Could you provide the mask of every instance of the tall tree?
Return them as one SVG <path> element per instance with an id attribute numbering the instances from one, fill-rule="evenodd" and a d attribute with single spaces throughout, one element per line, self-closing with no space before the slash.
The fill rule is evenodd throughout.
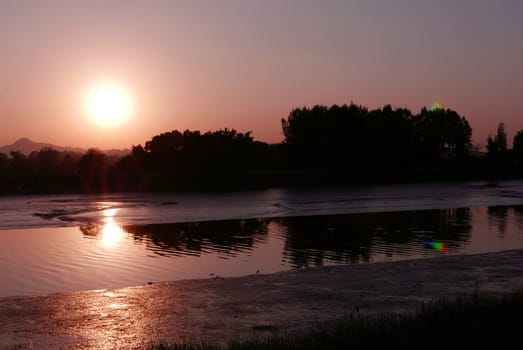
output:
<path id="1" fill-rule="evenodd" d="M 317 105 L 310 109 L 305 107 L 292 110 L 287 119 L 281 119 L 283 132 L 285 137 L 285 144 L 289 146 L 292 158 L 297 165 L 303 167 L 348 167 L 361 164 L 365 158 L 367 149 L 365 145 L 367 141 L 366 122 L 368 110 L 361 106 L 353 104 L 341 106 L 334 105 L 329 108 L 325 106 Z"/>
<path id="2" fill-rule="evenodd" d="M 82 173 L 88 175 L 97 175 L 101 173 L 106 171 L 107 163 L 107 158 L 105 154 L 100 151 L 96 149 L 89 149 L 81 158 L 79 161 L 79 168 Z"/>
<path id="3" fill-rule="evenodd" d="M 505 129 L 504 123 L 499 123 L 495 137 L 489 135 L 487 141 L 487 151 L 490 156 L 495 156 L 507 152 L 507 135 Z"/>
<path id="4" fill-rule="evenodd" d="M 8 168 L 11 160 L 10 159 L 7 154 L 3 153 L 0 153 L 0 175 L 7 171 Z"/>
<path id="5" fill-rule="evenodd" d="M 334 105 L 329 108 L 322 106 L 316 106 L 311 109 L 305 108 L 292 110 L 287 119 L 282 119 L 282 125 L 285 141 L 298 165 L 312 167 L 348 168 L 357 167 L 394 167 L 418 162 L 433 165 L 437 162 L 466 158 L 471 142 L 472 130 L 467 120 L 454 111 L 441 109 L 430 111 L 424 108 L 419 115 L 413 116 L 408 109 L 393 109 L 389 104 L 380 109 L 369 111 L 363 107 L 352 104 L 341 106 Z"/>
<path id="6" fill-rule="evenodd" d="M 516 133 L 516 134 L 513 140 L 513 152 L 515 159 L 519 164 L 523 164 L 523 128 Z"/>
<path id="7" fill-rule="evenodd" d="M 466 157 L 468 150 L 471 145 L 471 140 L 472 130 L 468 122 L 465 117 L 461 117 L 457 112 L 449 109 L 440 109 L 428 110 L 424 107 L 421 112 L 415 118 L 415 124 L 417 143 L 418 157 L 431 162 L 445 160 L 462 159 Z"/>
<path id="8" fill-rule="evenodd" d="M 367 129 L 369 142 L 366 142 L 370 152 L 369 159 L 371 165 L 376 165 L 384 167 L 393 167 L 404 166 L 412 162 L 414 148 L 413 147 L 415 138 L 411 110 L 401 108 L 393 109 L 389 104 L 380 109 L 374 110 L 369 112 L 369 116 Z"/>
<path id="9" fill-rule="evenodd" d="M 63 157 L 63 153 L 48 147 L 46 147 L 37 152 L 33 152 L 30 156 L 30 160 L 34 161 L 34 165 L 35 169 L 39 175 L 47 175 L 57 173 L 61 162 Z"/>

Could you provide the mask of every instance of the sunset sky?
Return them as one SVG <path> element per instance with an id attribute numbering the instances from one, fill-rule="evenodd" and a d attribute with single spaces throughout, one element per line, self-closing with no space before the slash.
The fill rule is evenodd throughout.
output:
<path id="1" fill-rule="evenodd" d="M 156 134 L 176 129 L 214 130 L 227 127 L 243 132 L 251 130 L 255 139 L 270 142 L 282 141 L 281 121 L 294 107 L 354 103 L 374 108 L 387 104 L 411 109 L 415 114 L 423 107 L 439 102 L 466 117 L 473 128 L 473 143 L 484 143 L 489 133 L 495 133 L 498 123 L 505 122 L 510 143 L 515 132 L 523 127 L 521 107 L 523 79 L 523 0 L 333 0 L 329 1 L 291 0 L 186 1 L 166 0 L 79 1 L 71 0 L 0 0 L 0 147 L 24 136 L 36 141 L 68 146 L 111 148 L 126 148 L 146 141 Z M 122 94 L 122 103 L 110 108 L 124 111 L 126 117 L 116 123 L 95 122 L 90 113 L 98 107 L 91 96 L 100 92 L 100 86 L 110 86 L 108 96 Z"/>

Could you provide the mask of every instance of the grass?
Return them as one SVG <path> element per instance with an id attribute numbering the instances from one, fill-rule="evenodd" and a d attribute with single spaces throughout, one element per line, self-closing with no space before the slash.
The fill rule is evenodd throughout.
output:
<path id="1" fill-rule="evenodd" d="M 372 316 L 354 313 L 339 320 L 317 324 L 306 331 L 276 335 L 271 337 L 231 343 L 224 347 L 202 344 L 156 344 L 148 347 L 149 350 L 217 350 L 298 349 L 435 349 L 465 347 L 521 349 L 521 333 L 523 329 L 523 291 L 497 296 L 482 296 L 472 295 L 440 300 L 424 304 L 420 309 L 413 313 L 397 314 L 386 312 Z"/>

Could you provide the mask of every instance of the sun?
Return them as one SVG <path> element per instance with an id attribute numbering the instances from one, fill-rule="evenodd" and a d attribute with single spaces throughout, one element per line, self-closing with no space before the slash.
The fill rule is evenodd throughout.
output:
<path id="1" fill-rule="evenodd" d="M 130 116 L 132 106 L 132 102 L 130 97 L 126 90 L 116 84 L 109 83 L 106 83 L 95 86 L 89 93 L 86 99 L 86 108 L 90 119 L 98 125 L 102 127 L 113 127 L 122 125 Z"/>

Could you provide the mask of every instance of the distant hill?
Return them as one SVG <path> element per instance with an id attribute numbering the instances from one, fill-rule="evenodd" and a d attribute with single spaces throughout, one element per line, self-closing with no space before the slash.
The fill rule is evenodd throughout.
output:
<path id="1" fill-rule="evenodd" d="M 84 153 L 87 151 L 86 149 L 74 147 L 69 147 L 59 146 L 48 143 L 34 142 L 27 138 L 23 137 L 12 144 L 0 147 L 0 153 L 8 154 L 9 155 L 11 151 L 18 151 L 23 154 L 28 155 L 34 151 L 39 151 L 44 148 L 51 148 L 58 151 L 62 152 L 67 151 L 67 152 Z M 129 149 L 120 150 L 114 149 L 109 150 L 102 150 L 102 152 L 112 156 L 123 156 L 130 153 Z"/>

